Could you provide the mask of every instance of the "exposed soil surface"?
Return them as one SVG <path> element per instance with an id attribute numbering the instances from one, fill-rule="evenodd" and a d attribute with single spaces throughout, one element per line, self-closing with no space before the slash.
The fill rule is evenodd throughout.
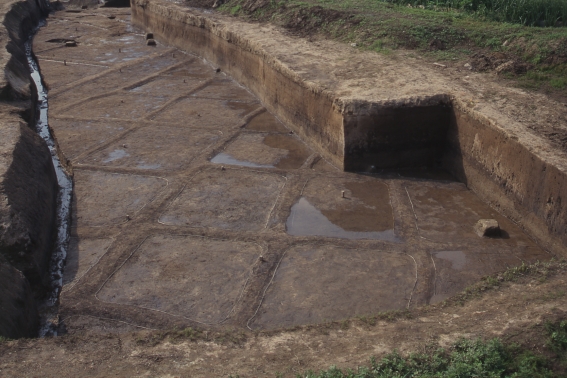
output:
<path id="1" fill-rule="evenodd" d="M 467 30 L 466 23 L 454 25 L 450 16 L 443 16 L 443 12 L 421 16 L 401 11 L 391 5 L 385 5 L 381 8 L 366 9 L 369 3 L 355 1 L 350 4 L 332 1 L 327 4 L 313 0 L 302 3 L 290 1 L 277 3 L 261 0 L 232 0 L 224 3 L 221 14 L 233 14 L 242 19 L 254 22 L 267 29 L 267 25 L 277 25 L 288 35 L 302 37 L 309 41 L 303 53 L 317 55 L 308 46 L 323 46 L 334 53 L 340 49 L 346 56 L 350 50 L 370 50 L 388 58 L 376 58 L 377 65 L 368 66 L 358 59 L 365 54 L 349 57 L 350 67 L 335 73 L 349 88 L 358 77 L 357 93 L 369 92 L 364 80 L 377 74 L 387 78 L 389 72 L 397 72 L 388 79 L 393 83 L 399 83 L 399 87 L 420 83 L 420 88 L 439 88 L 448 93 L 462 89 L 471 96 L 471 107 L 483 108 L 487 105 L 527 127 L 562 151 L 567 151 L 567 89 L 555 90 L 548 85 L 538 88 L 551 72 L 557 80 L 564 82 L 567 59 L 567 38 L 562 34 L 552 38 L 553 28 L 541 29 L 541 41 L 535 42 L 531 38 L 511 33 L 507 40 L 495 23 L 485 25 L 487 30 L 482 30 L 483 23 L 468 23 L 474 31 Z M 209 9 L 216 1 L 188 0 L 181 4 Z M 500 42 L 493 48 L 486 44 L 493 39 Z M 349 43 L 343 44 L 329 43 L 329 38 Z M 385 62 L 402 62 L 394 68 Z M 402 73 L 400 65 L 408 68 Z"/>
<path id="2" fill-rule="evenodd" d="M 523 277 L 515 283 L 504 283 L 499 288 L 486 291 L 475 299 L 452 305 L 424 308 L 409 313 L 410 319 L 402 318 L 390 321 L 367 317 L 360 317 L 352 320 L 264 333 L 233 331 L 222 332 L 190 330 L 160 332 L 140 329 L 130 324 L 110 319 L 78 316 L 74 323 L 77 331 L 66 336 L 44 339 L 11 341 L 0 344 L 0 370 L 5 377 L 63 377 L 86 376 L 99 377 L 116 376 L 163 376 L 226 377 L 230 375 L 244 377 L 275 377 L 277 372 L 287 378 L 310 369 L 327 369 L 331 364 L 343 368 L 367 365 L 371 356 L 379 357 L 395 349 L 403 353 L 422 351 L 431 346 L 448 346 L 461 337 L 484 338 L 500 337 L 506 342 L 516 342 L 536 353 L 553 356 L 553 352 L 545 345 L 545 322 L 565 319 L 567 304 L 565 270 L 560 269 L 545 275 Z"/>
<path id="3" fill-rule="evenodd" d="M 75 268 L 66 271 L 60 307 L 61 330 L 73 334 L 99 316 L 153 329 L 194 326 L 269 329 L 315 323 L 439 302 L 486 275 L 519 264 L 552 258 L 517 227 L 486 205 L 460 183 L 448 179 L 430 180 L 392 173 L 368 176 L 340 172 L 329 165 L 322 170 L 320 158 L 265 110 L 251 93 L 199 58 L 162 45 L 146 46 L 144 35 L 129 28 L 127 9 L 53 13 L 34 39 L 34 49 L 50 91 L 50 124 L 63 154 L 68 158 L 74 170 L 73 243 L 68 256 Z M 507 236 L 499 239 L 479 238 L 472 229 L 475 223 L 482 218 L 497 218 Z M 68 40 L 76 41 L 77 47 L 65 47 Z"/>
<path id="4" fill-rule="evenodd" d="M 499 335 L 525 344 L 537 351 L 544 349 L 537 336 L 544 320 L 565 316 L 565 279 L 563 270 L 538 280 L 528 277 L 458 306 L 417 308 L 440 303 L 485 276 L 519 264 L 552 258 L 515 225 L 478 199 L 474 193 L 441 172 L 394 172 L 371 175 L 343 173 L 322 159 L 271 115 L 253 95 L 200 58 L 163 45 L 147 46 L 143 33 L 130 28 L 128 9 L 103 9 L 53 13 L 35 38 L 34 47 L 45 81 L 49 84 L 50 124 L 61 149 L 74 171 L 73 230 L 60 304 L 60 338 L 12 341 L 0 344 L 0 370 L 4 376 L 153 375 L 225 376 L 231 374 L 253 377 L 283 373 L 289 376 L 307 369 L 327 368 L 329 364 L 352 367 L 397 348 L 403 351 L 417 350 L 434 341 L 445 345 L 461 336 L 486 338 Z M 474 223 L 483 218 L 497 218 L 506 236 L 498 239 L 480 238 L 474 233 Z M 377 320 L 371 315 L 392 310 L 408 310 L 413 319 Z M 525 328 L 535 329 L 532 340 L 521 338 Z M 76 47 L 64 46 L 69 39 L 78 42 Z"/>

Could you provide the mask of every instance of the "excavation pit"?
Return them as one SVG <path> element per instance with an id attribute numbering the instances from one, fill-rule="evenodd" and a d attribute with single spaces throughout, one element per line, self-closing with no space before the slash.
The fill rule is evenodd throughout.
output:
<path id="1" fill-rule="evenodd" d="M 367 315 L 382 311 L 403 309 L 408 306 L 415 283 L 416 273 L 416 265 L 410 256 L 404 254 L 385 252 L 377 250 L 349 249 L 338 248 L 331 245 L 303 245 L 287 250 L 277 270 L 256 317 L 251 322 L 253 328 L 270 329 L 341 320 L 358 315 Z M 388 290 L 376 290 L 386 286 Z"/>
<path id="2" fill-rule="evenodd" d="M 200 323 L 215 324 L 222 322 L 228 317 L 239 300 L 251 273 L 252 265 L 262 253 L 261 247 L 256 244 L 178 235 L 151 235 L 143 243 L 115 273 L 108 280 L 97 295 L 101 301 L 159 311 L 175 316 L 190 319 Z"/>
<path id="3" fill-rule="evenodd" d="M 109 122 L 104 120 L 84 119 L 61 119 L 51 116 L 50 121 L 51 127 L 58 130 L 58 142 L 68 158 L 73 159 L 110 140 L 130 129 L 134 126 L 132 122 Z"/>
<path id="4" fill-rule="evenodd" d="M 51 126 L 62 153 L 74 170 L 73 234 L 60 310 L 70 332 L 104 329 L 102 317 L 111 330 L 122 324 L 161 329 L 193 327 L 273 329 L 410 308 L 444 300 L 482 277 L 523 263 L 549 259 L 543 230 L 534 233 L 540 215 L 535 197 L 557 204 L 563 176 L 524 151 L 515 139 L 500 135 L 489 122 L 481 123 L 448 94 L 382 101 L 390 92 L 373 102 L 335 94 L 330 78 L 315 77 L 325 62 L 311 63 L 313 78 L 289 71 L 304 59 L 299 53 L 280 65 L 270 46 L 245 42 L 245 37 L 212 26 L 206 18 L 191 18 L 192 12 L 157 13 L 154 3 L 166 8 L 173 5 L 150 0 L 145 10 L 133 2 L 134 19 L 156 35 L 157 47 L 146 47 L 140 29 L 135 36 L 127 16 L 87 18 L 75 13 L 55 12 L 34 42 L 46 81 L 54 84 L 49 100 Z M 474 223 L 483 218 L 497 219 L 505 233 L 503 239 L 479 238 L 474 232 Z M 517 179 L 534 173 L 544 172 L 557 180 L 535 189 Z M 78 46 L 72 49 L 53 48 L 52 38 L 76 38 Z M 561 230 L 561 211 L 548 206 L 556 230 Z M 524 218 L 522 210 L 531 206 L 533 214 Z M 180 14 L 177 20 L 168 19 L 165 14 Z M 107 16 L 105 8 L 91 11 Z"/>
<path id="5" fill-rule="evenodd" d="M 169 225 L 184 225 L 192 227 L 207 227 L 237 231 L 260 231 L 267 226 L 269 219 L 281 191 L 285 185 L 285 178 L 275 174 L 245 171 L 230 169 L 217 169 L 204 171 L 196 175 L 173 201 L 164 214 L 160 215 L 160 222 Z"/>
<path id="6" fill-rule="evenodd" d="M 98 227 L 116 224 L 121 224 L 126 222 L 150 202 L 160 190 L 167 186 L 167 179 L 156 177 L 83 170 L 78 170 L 74 176 L 74 183 L 73 216 L 72 223 L 74 227 Z"/>
<path id="7" fill-rule="evenodd" d="M 116 140 L 105 148 L 92 154 L 80 162 L 85 164 L 154 171 L 169 170 L 179 170 L 187 167 L 194 158 L 199 155 L 201 151 L 212 145 L 220 139 L 220 133 L 185 127 L 156 124 L 142 127 L 129 133 L 121 138 Z"/>

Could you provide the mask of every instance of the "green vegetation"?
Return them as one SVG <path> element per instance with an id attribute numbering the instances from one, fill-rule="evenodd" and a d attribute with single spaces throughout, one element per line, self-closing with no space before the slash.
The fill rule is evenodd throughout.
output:
<path id="1" fill-rule="evenodd" d="M 462 339 L 457 342 L 448 350 L 438 349 L 424 353 L 411 354 L 405 358 L 395 351 L 378 361 L 372 359 L 369 367 L 360 367 L 355 370 L 342 370 L 332 366 L 329 370 L 316 373 L 310 371 L 296 377 L 315 378 L 371 378 L 426 377 L 503 377 L 525 378 L 553 377 L 558 375 L 552 369 L 554 363 L 557 358 L 547 357 L 535 354 L 515 344 L 505 345 L 498 339 L 487 341 Z M 564 333 L 566 328 L 562 328 Z"/>
<path id="2" fill-rule="evenodd" d="M 567 355 L 567 322 L 566 320 L 556 323 L 547 322 L 545 325 L 545 328 L 549 336 L 549 341 L 548 339 L 547 345 L 550 349 L 558 355 L 562 357 L 563 361 Z"/>
<path id="3" fill-rule="evenodd" d="M 567 26 L 564 21 L 567 21 L 567 2 L 563 0 L 408 0 L 382 0 L 392 3 L 403 5 L 408 5 L 425 9 L 445 9 L 462 10 L 471 14 L 496 21 L 501 21 L 521 24 L 531 26 Z"/>
<path id="4" fill-rule="evenodd" d="M 469 300 L 479 297 L 484 292 L 498 288 L 508 282 L 513 282 L 519 279 L 529 279 L 536 280 L 543 283 L 549 276 L 559 273 L 564 273 L 567 268 L 567 261 L 562 259 L 558 260 L 553 259 L 546 262 L 536 262 L 532 264 L 528 264 L 522 263 L 521 265 L 509 268 L 505 271 L 497 276 L 488 276 L 484 277 L 479 281 L 472 285 L 466 288 L 460 293 L 439 304 L 443 307 L 454 305 L 454 304 L 463 305 Z M 566 293 L 562 289 L 554 293 L 550 293 L 546 296 L 542 296 L 540 300 L 552 300 L 563 297 Z"/>
<path id="5" fill-rule="evenodd" d="M 524 26 L 542 21 L 546 24 L 566 23 L 567 1 L 563 0 L 256 0 L 230 0 L 218 10 L 237 16 L 260 21 L 267 21 L 280 25 L 301 36 L 319 34 L 349 44 L 356 44 L 356 48 L 375 51 L 382 54 L 392 54 L 396 49 L 415 50 L 424 61 L 453 63 L 462 69 L 465 63 L 470 63 L 479 71 L 492 71 L 503 61 L 513 60 L 524 67 L 516 72 L 504 74 L 500 76 L 525 88 L 567 95 L 567 27 L 536 27 Z M 534 10 L 529 19 L 524 14 L 529 3 L 535 8 L 542 4 L 547 14 Z M 508 12 L 518 12 L 517 18 L 522 23 L 498 22 L 494 20 L 508 20 L 511 16 L 500 16 Z M 480 55 L 489 63 L 482 67 L 474 64 Z M 564 16 L 552 15 L 551 10 L 557 8 Z"/>

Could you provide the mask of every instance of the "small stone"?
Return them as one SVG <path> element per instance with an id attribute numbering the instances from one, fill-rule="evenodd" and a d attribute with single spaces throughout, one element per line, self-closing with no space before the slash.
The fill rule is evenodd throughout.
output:
<path id="1" fill-rule="evenodd" d="M 476 233 L 481 237 L 501 237 L 501 230 L 498 223 L 495 219 L 480 219 L 474 227 Z"/>
<path id="2" fill-rule="evenodd" d="M 76 41 L 66 41 L 65 44 L 66 47 L 76 47 L 77 45 Z"/>
<path id="3" fill-rule="evenodd" d="M 472 65 L 470 63 L 466 63 L 465 65 L 464 63 L 464 68 L 469 69 L 467 70 L 472 70 Z"/>
<path id="4" fill-rule="evenodd" d="M 353 47 L 357 47 L 357 44 L 355 43 L 351 43 L 350 46 Z"/>
<path id="5" fill-rule="evenodd" d="M 515 61 L 511 60 L 499 65 L 495 70 L 497 74 L 498 74 L 515 71 L 514 70 L 514 62 Z"/>
<path id="6" fill-rule="evenodd" d="M 146 34 L 146 40 L 153 39 L 154 39 L 154 37 L 153 33 L 149 32 L 147 33 Z"/>
<path id="7" fill-rule="evenodd" d="M 156 41 L 153 39 L 148 39 L 147 41 L 147 45 L 150 46 L 156 46 Z"/>

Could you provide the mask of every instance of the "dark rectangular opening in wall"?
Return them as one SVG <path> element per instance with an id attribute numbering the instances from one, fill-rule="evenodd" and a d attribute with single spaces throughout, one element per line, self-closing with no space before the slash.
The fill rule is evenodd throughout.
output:
<path id="1" fill-rule="evenodd" d="M 447 134 L 453 118 L 453 111 L 451 105 L 447 104 L 412 107 L 406 106 L 397 107 L 370 106 L 357 114 L 345 116 L 344 132 L 345 144 L 345 151 L 344 166 L 346 171 L 370 172 L 381 169 L 431 166 L 440 165 L 447 143 Z"/>

